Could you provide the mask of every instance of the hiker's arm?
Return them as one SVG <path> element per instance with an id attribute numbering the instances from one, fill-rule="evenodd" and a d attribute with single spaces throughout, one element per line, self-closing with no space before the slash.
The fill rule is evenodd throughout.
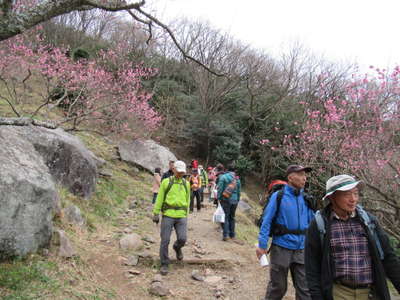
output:
<path id="1" fill-rule="evenodd" d="M 238 194 L 238 201 L 240 201 L 241 193 L 241 182 L 239 179 L 237 184 Z"/>
<path id="2" fill-rule="evenodd" d="M 161 184 L 159 190 L 154 207 L 153 208 L 153 214 L 158 215 L 160 212 L 163 204 L 166 187 L 167 187 L 169 182 L 168 178 L 163 180 L 162 179 Z"/>
<path id="3" fill-rule="evenodd" d="M 310 293 L 312 300 L 323 300 L 321 282 L 321 271 L 322 251 L 322 247 L 318 229 L 317 230 L 317 225 L 315 220 L 313 220 L 310 225 L 307 231 L 305 245 L 305 261 L 306 277 L 307 283 Z"/>
<path id="4" fill-rule="evenodd" d="M 220 177 L 218 183 L 217 187 L 218 191 L 217 195 L 217 199 L 220 200 L 222 199 L 222 194 L 225 189 L 225 182 L 224 178 Z M 220 176 L 222 176 L 221 174 Z"/>
<path id="5" fill-rule="evenodd" d="M 185 181 L 186 187 L 187 187 L 186 192 L 187 208 L 187 214 L 189 214 L 190 206 L 191 191 L 190 187 L 190 183 L 187 181 Z"/>
<path id="6" fill-rule="evenodd" d="M 271 224 L 276 212 L 277 208 L 277 201 L 276 201 L 278 193 L 277 192 L 272 195 L 263 215 L 263 221 L 260 230 L 258 239 L 259 243 L 258 247 L 262 249 L 267 249 L 270 231 L 271 229 Z"/>
<path id="7" fill-rule="evenodd" d="M 161 181 L 161 176 L 160 175 L 156 175 L 156 181 L 160 187 Z"/>
<path id="8" fill-rule="evenodd" d="M 393 248 L 390 243 L 388 236 L 382 228 L 377 221 L 375 221 L 376 227 L 376 231 L 378 235 L 384 254 L 384 259 L 382 262 L 387 276 L 390 280 L 395 288 L 400 294 L 400 260 L 396 255 Z"/>

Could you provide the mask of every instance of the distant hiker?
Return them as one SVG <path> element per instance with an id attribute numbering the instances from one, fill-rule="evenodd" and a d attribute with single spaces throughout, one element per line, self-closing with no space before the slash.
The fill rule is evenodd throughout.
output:
<path id="1" fill-rule="evenodd" d="M 269 237 L 272 236 L 272 245 L 270 249 L 270 279 L 267 288 L 265 300 L 281 300 L 287 291 L 287 281 L 288 271 L 290 270 L 294 286 L 296 290 L 296 299 L 301 300 L 310 299 L 305 277 L 304 256 L 305 234 L 310 222 L 314 217 L 313 209 L 307 205 L 303 195 L 303 190 L 307 178 L 306 173 L 311 171 L 311 168 L 297 165 L 291 165 L 286 169 L 287 183 L 283 189 L 273 193 L 265 210 L 259 235 L 259 243 L 256 252 L 258 258 L 267 253 L 267 248 Z"/>
<path id="2" fill-rule="evenodd" d="M 216 184 L 218 184 L 218 182 L 219 176 L 225 173 L 225 168 L 223 164 L 220 163 L 216 165 L 215 172 L 216 180 Z"/>
<path id="3" fill-rule="evenodd" d="M 222 240 L 226 241 L 230 238 L 234 239 L 236 234 L 235 233 L 235 214 L 238 204 L 240 200 L 241 190 L 241 183 L 239 177 L 235 173 L 234 165 L 230 164 L 228 167 L 228 172 L 220 176 L 218 183 L 218 199 L 224 211 L 225 215 L 225 221 L 223 224 L 223 235 Z"/>
<path id="4" fill-rule="evenodd" d="M 155 168 L 155 170 L 153 178 L 153 184 L 152 188 L 153 196 L 152 203 L 154 204 L 156 200 L 158 192 L 160 187 L 161 181 L 161 168 Z"/>
<path id="5" fill-rule="evenodd" d="M 198 172 L 198 166 L 199 168 L 198 161 L 199 160 L 193 159 L 192 159 L 190 166 L 191 170 L 196 169 Z"/>
<path id="6" fill-rule="evenodd" d="M 208 186 L 208 175 L 206 171 L 204 170 L 202 165 L 199 165 L 199 171 L 201 179 L 201 187 L 199 191 L 200 195 L 200 202 L 203 203 L 204 197 L 204 191 Z"/>
<path id="7" fill-rule="evenodd" d="M 209 202 L 213 202 L 216 197 L 216 194 L 214 193 L 215 187 L 215 183 L 216 177 L 215 172 L 213 167 L 209 166 L 207 169 L 208 173 L 209 184 L 208 187 L 210 192 L 209 195 Z"/>
<path id="8" fill-rule="evenodd" d="M 174 161 L 172 160 L 170 160 L 169 163 L 169 170 L 163 174 L 162 179 L 163 180 L 170 177 L 174 175 L 173 169 L 174 165 Z"/>
<path id="9" fill-rule="evenodd" d="M 305 253 L 306 273 L 307 281 L 312 299 L 324 299 L 328 300 L 345 299 L 363 300 L 372 299 L 389 300 L 390 296 L 386 279 L 390 279 L 396 289 L 400 294 L 400 261 L 396 256 L 390 244 L 388 236 L 381 227 L 377 219 L 358 205 L 359 197 L 359 191 L 363 186 L 362 181 L 357 181 L 351 176 L 342 174 L 332 177 L 327 181 L 325 199 L 329 200 L 329 204 L 322 210 L 318 211 L 307 232 Z"/>
<path id="10" fill-rule="evenodd" d="M 173 246 L 178 260 L 183 260 L 183 255 L 182 248 L 185 244 L 187 239 L 187 218 L 190 200 L 190 190 L 189 183 L 182 177 L 186 172 L 186 164 L 182 161 L 176 161 L 173 168 L 174 176 L 162 180 L 156 202 L 153 209 L 153 222 L 158 224 L 160 220 L 159 215 L 161 211 L 162 216 L 160 238 L 161 236 L 160 253 L 161 266 L 160 271 L 161 275 L 167 275 L 169 263 L 168 247 L 169 247 L 171 233 L 173 228 L 175 229 L 177 238 Z"/>
<path id="11" fill-rule="evenodd" d="M 201 211 L 201 200 L 200 196 L 201 182 L 201 178 L 199 174 L 197 169 L 192 169 L 192 173 L 189 179 L 191 192 L 190 208 L 190 212 L 193 212 L 194 208 L 194 198 L 196 198 L 196 203 L 197 211 Z"/>
<path id="12" fill-rule="evenodd" d="M 220 163 L 216 165 L 214 173 L 215 173 L 215 184 L 218 185 L 220 175 L 223 175 L 225 172 L 225 167 Z M 217 208 L 218 204 L 218 194 L 217 194 L 214 200 L 214 204 Z M 221 223 L 221 227 L 223 224 L 224 223 Z"/>

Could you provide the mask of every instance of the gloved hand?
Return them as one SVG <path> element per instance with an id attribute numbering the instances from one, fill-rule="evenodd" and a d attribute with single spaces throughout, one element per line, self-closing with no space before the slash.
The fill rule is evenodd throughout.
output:
<path id="1" fill-rule="evenodd" d="M 153 215 L 152 221 L 157 224 L 159 223 L 160 219 L 158 213 L 157 215 Z"/>

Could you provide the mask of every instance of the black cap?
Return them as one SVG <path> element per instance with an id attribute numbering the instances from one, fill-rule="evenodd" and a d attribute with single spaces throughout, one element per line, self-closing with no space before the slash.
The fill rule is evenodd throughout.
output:
<path id="1" fill-rule="evenodd" d="M 288 166 L 288 167 L 286 171 L 286 176 L 287 176 L 292 173 L 295 172 L 302 172 L 300 171 L 311 172 L 312 170 L 312 168 L 310 167 L 304 167 L 300 165 L 292 165 Z"/>

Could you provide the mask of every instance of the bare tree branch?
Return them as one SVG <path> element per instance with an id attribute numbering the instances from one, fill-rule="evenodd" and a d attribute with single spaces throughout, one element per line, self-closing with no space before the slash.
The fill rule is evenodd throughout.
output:
<path id="1" fill-rule="evenodd" d="M 114 0 L 105 2 L 100 0 L 58 0 L 60 1 L 48 0 L 40 1 L 39 3 L 31 7 L 26 8 L 22 12 L 18 11 L 12 11 L 10 5 L 11 0 L 0 0 L 0 6 L 3 11 L 5 10 L 9 13 L 0 15 L 0 41 L 7 39 L 23 32 L 33 27 L 38 24 L 51 19 L 51 18 L 75 11 L 84 10 L 89 10 L 97 8 L 109 11 L 122 11 L 132 9 L 138 10 L 142 6 L 145 4 L 145 0 L 129 4 L 124 1 Z"/>
<path id="2" fill-rule="evenodd" d="M 84 0 L 83 3 L 88 6 L 105 10 L 110 11 L 118 11 L 134 9 L 138 9 L 144 5 L 145 5 L 145 0 L 142 0 L 136 3 L 130 4 L 126 4 L 126 2 L 124 1 L 117 1 L 119 0 L 113 1 L 104 1 L 88 0 Z"/>
<path id="3" fill-rule="evenodd" d="M 148 26 L 149 35 L 147 40 L 146 42 L 147 46 L 149 44 L 151 40 L 153 35 L 152 34 L 152 21 L 147 21 L 142 19 L 137 16 L 130 10 L 126 11 L 136 20 L 139 22 L 144 24 Z"/>
<path id="4" fill-rule="evenodd" d="M 24 117 L 20 118 L 8 118 L 0 117 L 0 125 L 20 126 L 27 126 L 32 124 L 32 125 L 44 127 L 52 129 L 54 129 L 58 127 L 54 124 L 50 122 L 46 122 Z"/>
<path id="5" fill-rule="evenodd" d="M 209 72 L 214 75 L 220 77 L 226 76 L 226 74 L 220 74 L 213 70 L 209 67 L 204 64 L 199 60 L 190 55 L 188 55 L 186 51 L 185 51 L 177 40 L 174 34 L 168 26 L 163 23 L 153 16 L 143 11 L 140 7 L 136 9 L 136 10 L 166 31 L 179 51 L 185 59 L 188 59 L 192 61 L 201 66 Z"/>

